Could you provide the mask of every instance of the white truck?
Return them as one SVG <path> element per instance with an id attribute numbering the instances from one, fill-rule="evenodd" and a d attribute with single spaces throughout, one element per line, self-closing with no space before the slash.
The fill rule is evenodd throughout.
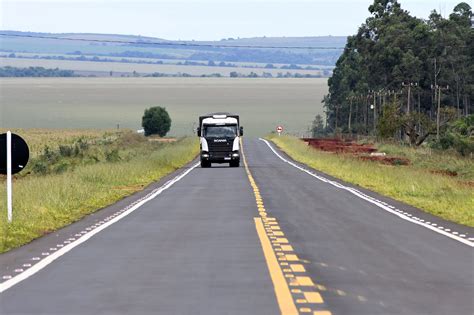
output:
<path id="1" fill-rule="evenodd" d="M 197 134 L 200 138 L 200 155 L 201 167 L 205 168 L 210 167 L 212 163 L 229 163 L 230 167 L 239 167 L 240 163 L 240 137 L 243 136 L 243 127 L 240 125 L 239 116 L 234 114 L 226 113 L 211 113 L 213 114 L 204 115 L 199 117 L 199 126 L 197 129 Z"/>

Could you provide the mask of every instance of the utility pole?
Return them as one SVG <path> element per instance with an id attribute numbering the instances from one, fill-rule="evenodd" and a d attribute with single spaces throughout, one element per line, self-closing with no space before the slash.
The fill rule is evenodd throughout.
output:
<path id="1" fill-rule="evenodd" d="M 435 91 L 435 96 L 437 96 L 437 110 L 436 127 L 437 133 L 436 131 L 437 140 L 439 140 L 440 134 L 440 126 L 441 106 L 441 91 L 443 90 L 447 90 L 449 89 L 449 85 L 443 86 L 437 85 L 433 86 L 432 84 L 432 89 L 436 90 Z"/>
<path id="2" fill-rule="evenodd" d="M 409 114 L 411 110 L 411 87 L 415 87 L 419 84 L 416 82 L 410 82 L 406 83 L 404 82 L 403 81 L 402 86 L 408 86 L 408 90 L 407 105 L 407 114 Z"/>
<path id="3" fill-rule="evenodd" d="M 346 99 L 348 99 L 350 103 L 349 113 L 348 122 L 348 129 L 349 133 L 351 133 L 352 135 L 351 128 L 352 112 L 352 108 L 354 96 L 350 96 Z"/>
<path id="4" fill-rule="evenodd" d="M 377 120 L 376 113 L 376 93 L 377 92 L 373 91 L 373 99 L 374 97 L 373 102 L 374 100 L 373 107 L 373 129 L 375 135 L 376 127 L 376 118 Z"/>

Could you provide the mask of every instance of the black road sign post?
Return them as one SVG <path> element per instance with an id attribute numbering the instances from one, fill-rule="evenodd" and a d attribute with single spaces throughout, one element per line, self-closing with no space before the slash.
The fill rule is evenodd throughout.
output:
<path id="1" fill-rule="evenodd" d="M 12 222 L 12 175 L 18 173 L 26 167 L 29 159 L 29 149 L 27 144 L 24 139 L 19 136 L 8 131 L 6 134 L 0 134 L 0 174 L 7 174 L 7 200 L 8 218 L 8 222 Z"/>

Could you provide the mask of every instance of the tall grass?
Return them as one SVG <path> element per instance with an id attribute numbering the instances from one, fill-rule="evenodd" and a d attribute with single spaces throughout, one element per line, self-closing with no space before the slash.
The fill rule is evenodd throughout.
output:
<path id="1" fill-rule="evenodd" d="M 146 185 L 157 180 L 188 163 L 197 155 L 199 148 L 198 142 L 191 138 L 184 138 L 172 143 L 150 143 L 146 141 L 134 141 L 133 138 L 121 144 L 121 150 L 117 153 L 120 158 L 109 161 L 105 159 L 93 164 L 79 164 L 72 168 L 60 173 L 55 172 L 44 175 L 31 175 L 16 179 L 14 186 L 14 204 L 13 221 L 10 225 L 6 221 L 5 186 L 2 181 L 0 191 L 1 201 L 0 208 L 0 253 L 22 245 L 34 239 L 80 219 L 86 215 L 115 202 L 124 197 L 142 189 Z M 107 147 L 103 152 L 109 152 Z"/>
<path id="2" fill-rule="evenodd" d="M 469 182 L 461 181 L 455 178 L 431 172 L 431 163 L 424 167 L 421 162 L 408 166 L 395 166 L 383 165 L 376 162 L 360 160 L 349 155 L 329 153 L 314 149 L 295 137 L 284 136 L 280 137 L 272 136 L 267 137 L 294 159 L 311 167 L 346 181 L 369 189 L 419 208 L 425 211 L 448 220 L 469 226 L 474 226 L 474 194 L 473 187 L 469 185 Z M 458 161 L 457 165 L 462 165 L 467 177 L 474 166 L 471 160 Z M 414 154 L 412 151 L 406 154 Z"/>

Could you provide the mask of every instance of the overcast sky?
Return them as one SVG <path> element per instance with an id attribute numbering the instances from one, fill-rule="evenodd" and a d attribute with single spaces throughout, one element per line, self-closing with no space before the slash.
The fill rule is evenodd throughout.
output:
<path id="1" fill-rule="evenodd" d="M 104 0 L 0 0 L 1 19 L 0 29 L 42 32 L 78 32 L 128 34 L 158 37 L 168 39 L 195 40 L 215 40 L 231 37 L 281 36 L 300 36 L 347 35 L 355 33 L 359 25 L 364 22 L 368 15 L 368 8 L 372 0 L 244 0 Z M 415 16 L 427 18 L 432 9 L 436 9 L 444 15 L 448 15 L 459 1 L 443 0 L 401 0 L 402 7 L 408 10 Z M 472 0 L 464 0 L 472 6 Z"/>

